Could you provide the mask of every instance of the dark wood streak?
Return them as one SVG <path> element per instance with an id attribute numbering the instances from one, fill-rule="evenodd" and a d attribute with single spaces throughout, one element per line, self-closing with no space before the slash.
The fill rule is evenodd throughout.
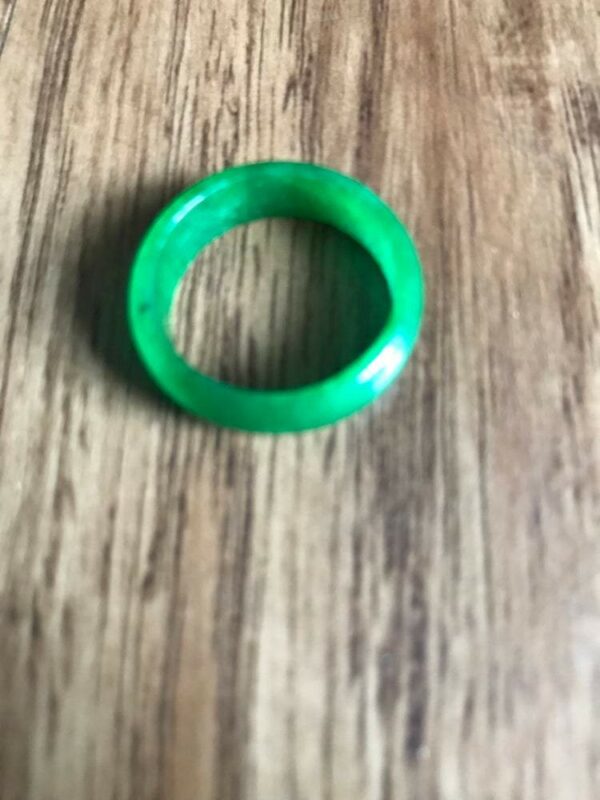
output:
<path id="1" fill-rule="evenodd" d="M 8 37 L 17 0 L 3 0 L 0 10 L 1 14 L 0 19 L 0 56 L 1 58 L 6 41 Z"/>

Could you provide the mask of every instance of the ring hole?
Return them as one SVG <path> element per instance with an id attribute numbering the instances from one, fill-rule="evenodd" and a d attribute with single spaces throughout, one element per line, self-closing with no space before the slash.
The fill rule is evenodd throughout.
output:
<path id="1" fill-rule="evenodd" d="M 257 389 L 289 389 L 323 380 L 349 364 L 363 352 L 382 330 L 390 310 L 390 297 L 383 275 L 371 256 L 356 242 L 330 226 L 308 221 L 275 218 L 262 220 L 235 228 L 203 250 L 184 277 L 174 302 L 171 321 L 175 349 L 195 368 L 216 379 L 240 386 Z"/>

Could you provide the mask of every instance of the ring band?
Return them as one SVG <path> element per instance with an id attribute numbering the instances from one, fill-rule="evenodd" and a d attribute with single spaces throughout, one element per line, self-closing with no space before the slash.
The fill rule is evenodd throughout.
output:
<path id="1" fill-rule="evenodd" d="M 287 162 L 266 162 L 231 168 L 211 176 L 183 192 L 155 220 L 137 252 L 129 282 L 128 313 L 133 340 L 146 367 L 160 387 L 180 406 L 204 419 L 223 426 L 252 431 L 279 433 L 305 430 L 331 424 L 366 406 L 388 388 L 404 367 L 418 337 L 424 309 L 424 280 L 418 255 L 407 231 L 389 207 L 367 187 L 347 176 L 314 164 Z M 266 391 L 235 386 L 214 379 L 197 371 L 176 351 L 169 330 L 169 317 L 176 290 L 186 271 L 202 248 L 234 227 L 267 217 L 285 217 L 307 219 L 330 225 L 358 241 L 373 258 L 383 274 L 390 296 L 390 311 L 380 333 L 361 355 L 343 369 L 319 382 L 291 389 Z"/>

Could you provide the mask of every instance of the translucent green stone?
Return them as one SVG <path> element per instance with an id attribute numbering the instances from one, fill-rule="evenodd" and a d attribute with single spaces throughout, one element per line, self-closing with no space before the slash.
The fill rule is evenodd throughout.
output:
<path id="1" fill-rule="evenodd" d="M 424 282 L 417 252 L 404 226 L 382 200 L 358 181 L 312 163 L 268 162 L 232 168 L 203 180 L 180 195 L 159 215 L 147 234 L 135 258 L 129 286 L 128 311 L 132 335 L 143 362 L 160 387 L 180 406 L 208 421 L 228 427 L 272 433 L 298 431 L 330 424 L 364 407 L 389 387 L 403 368 L 417 340 L 424 308 Z M 220 382 L 198 372 L 177 353 L 169 333 L 169 314 L 180 279 L 203 247 L 235 226 L 266 217 L 285 217 L 307 219 L 329 224 L 355 239 L 369 252 L 382 271 L 390 296 L 390 312 L 379 335 L 353 362 L 325 380 L 297 388 L 274 391 L 260 391 Z"/>

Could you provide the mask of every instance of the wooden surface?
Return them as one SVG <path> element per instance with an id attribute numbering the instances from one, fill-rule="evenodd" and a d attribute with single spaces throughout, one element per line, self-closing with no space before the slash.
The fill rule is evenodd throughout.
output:
<path id="1" fill-rule="evenodd" d="M 0 0 L 0 798 L 8 800 L 595 800 L 600 794 L 600 16 L 594 0 L 100 0 Z M 428 276 L 428 311 L 421 345 L 400 383 L 377 406 L 337 427 L 297 437 L 255 437 L 207 428 L 173 409 L 150 388 L 124 336 L 123 292 L 132 251 L 153 215 L 179 188 L 224 165 L 270 157 L 311 159 L 357 175 L 393 205 L 415 234 Z M 340 287 L 345 242 L 314 226 L 272 222 L 253 226 L 216 244 L 186 281 L 175 320 L 180 347 L 216 374 L 251 383 L 286 383 L 305 362 L 320 370 L 318 337 L 333 327 L 314 283 L 327 287 L 334 314 L 355 315 L 361 289 Z"/>

